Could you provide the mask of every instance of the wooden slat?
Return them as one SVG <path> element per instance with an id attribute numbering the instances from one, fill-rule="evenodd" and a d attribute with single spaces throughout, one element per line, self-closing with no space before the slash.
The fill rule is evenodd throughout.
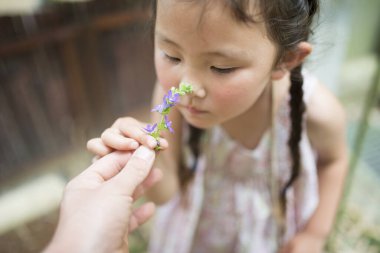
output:
<path id="1" fill-rule="evenodd" d="M 43 32 L 28 36 L 28 37 L 1 43 L 0 46 L 0 57 L 6 57 L 26 52 L 45 45 L 48 44 L 60 42 L 77 36 L 87 29 L 93 30 L 97 32 L 101 32 L 121 27 L 130 24 L 134 22 L 145 21 L 148 19 L 148 14 L 146 11 L 130 10 L 125 10 L 114 13 L 110 13 L 97 17 L 85 24 L 73 24 L 65 26 L 52 30 Z"/>
<path id="2" fill-rule="evenodd" d="M 90 115 L 89 103 L 85 87 L 85 80 L 83 75 L 83 71 L 81 66 L 76 44 L 74 40 L 67 40 L 61 48 L 61 56 L 63 60 L 64 67 L 66 74 L 67 78 L 67 82 L 66 84 L 69 101 L 70 109 L 75 121 L 79 127 L 86 127 L 91 120 Z"/>

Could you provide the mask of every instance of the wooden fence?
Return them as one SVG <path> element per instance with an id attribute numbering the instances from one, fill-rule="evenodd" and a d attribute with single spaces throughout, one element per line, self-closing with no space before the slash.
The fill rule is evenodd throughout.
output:
<path id="1" fill-rule="evenodd" d="M 148 25 L 149 15 L 147 8 L 143 8 L 134 1 L 114 0 L 103 1 L 99 0 L 85 3 L 52 5 L 32 16 L 8 17 L 0 17 L 0 183 L 21 173 L 28 168 L 27 164 L 59 154 L 78 144 L 85 148 L 85 141 L 113 122 L 116 117 L 127 114 L 131 110 L 149 102 L 154 81 L 153 52 L 150 30 Z"/>

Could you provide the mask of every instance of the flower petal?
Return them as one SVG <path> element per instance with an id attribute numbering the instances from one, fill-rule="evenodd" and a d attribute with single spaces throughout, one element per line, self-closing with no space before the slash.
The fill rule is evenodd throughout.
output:
<path id="1" fill-rule="evenodd" d="M 154 132 L 157 126 L 157 123 L 156 123 L 153 125 L 148 124 L 145 128 L 143 128 L 146 132 L 150 133 Z"/>

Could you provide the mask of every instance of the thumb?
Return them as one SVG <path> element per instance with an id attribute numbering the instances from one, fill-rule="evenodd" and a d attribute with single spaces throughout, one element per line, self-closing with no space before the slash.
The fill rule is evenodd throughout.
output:
<path id="1" fill-rule="evenodd" d="M 121 171 L 114 177 L 108 182 L 113 185 L 120 194 L 131 196 L 139 184 L 140 185 L 142 183 L 149 173 L 153 165 L 155 158 L 155 152 L 152 150 L 144 146 L 140 146 L 132 155 L 127 163 Z"/>

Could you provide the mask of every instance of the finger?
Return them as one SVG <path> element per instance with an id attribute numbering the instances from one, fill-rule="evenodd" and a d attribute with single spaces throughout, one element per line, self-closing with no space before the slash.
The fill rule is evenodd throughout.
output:
<path id="1" fill-rule="evenodd" d="M 77 177 L 87 176 L 92 174 L 98 176 L 101 180 L 106 181 L 110 179 L 119 173 L 124 167 L 130 158 L 132 154 L 131 152 L 113 152 L 103 157 L 96 161 L 80 175 Z"/>
<path id="2" fill-rule="evenodd" d="M 159 138 L 159 141 L 160 145 L 159 145 L 161 149 L 167 149 L 169 146 L 169 144 L 167 140 L 163 138 Z"/>
<path id="3" fill-rule="evenodd" d="M 155 158 L 155 152 L 152 150 L 144 146 L 140 146 L 132 155 L 127 163 L 120 173 L 110 180 L 109 184 L 116 192 L 120 194 L 124 194 L 131 197 L 137 186 L 143 182 L 150 172 Z"/>
<path id="4" fill-rule="evenodd" d="M 120 129 L 123 134 L 128 137 L 134 139 L 140 143 L 152 149 L 153 149 L 157 146 L 157 142 L 155 138 L 146 133 L 143 129 L 143 126 L 134 125 L 120 124 Z"/>
<path id="5" fill-rule="evenodd" d="M 116 122 L 112 125 L 111 129 L 118 129 L 124 136 L 129 137 L 148 147 L 153 148 L 157 147 L 158 143 L 157 142 L 153 137 L 146 133 L 146 132 L 143 128 L 148 124 L 140 122 L 135 119 L 130 117 L 125 117 L 127 118 L 122 118 L 115 121 Z M 165 149 L 169 146 L 167 141 L 163 138 L 159 138 L 159 142 L 161 149 Z"/>
<path id="6" fill-rule="evenodd" d="M 132 117 L 122 117 L 124 118 L 119 118 L 112 124 L 111 128 L 121 129 L 120 128 L 120 126 L 123 124 L 132 125 L 136 125 L 143 124 L 134 118 Z"/>
<path id="7" fill-rule="evenodd" d="M 130 218 L 129 223 L 129 229 L 130 233 L 132 231 L 144 223 L 154 214 L 155 210 L 155 204 L 151 202 L 144 204 L 135 210 L 133 212 Z"/>
<path id="8" fill-rule="evenodd" d="M 90 139 L 87 143 L 87 149 L 91 152 L 99 156 L 104 156 L 112 152 L 113 150 L 109 147 L 106 146 L 100 138 L 92 138 L 94 139 Z"/>
<path id="9" fill-rule="evenodd" d="M 109 147 L 110 147 L 117 150 L 132 150 L 136 149 L 139 145 L 139 143 L 133 139 L 124 136 L 116 129 L 110 128 L 106 130 L 105 130 L 101 136 L 102 141 Z"/>
<path id="10" fill-rule="evenodd" d="M 91 161 L 91 163 L 96 163 L 94 162 L 98 161 L 101 157 L 97 155 L 93 157 Z"/>
<path id="11" fill-rule="evenodd" d="M 161 180 L 163 175 L 161 170 L 155 168 L 151 170 L 151 171 L 147 177 L 142 184 L 138 186 L 133 194 L 133 199 L 135 199 L 135 200 L 142 196 L 144 193 L 156 183 Z"/>

